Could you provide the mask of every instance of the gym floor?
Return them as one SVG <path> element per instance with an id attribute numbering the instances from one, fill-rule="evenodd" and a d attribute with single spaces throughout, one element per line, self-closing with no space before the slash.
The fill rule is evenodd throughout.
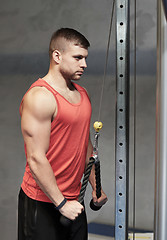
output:
<path id="1" fill-rule="evenodd" d="M 113 240 L 115 239 L 111 237 L 101 236 L 102 235 L 89 234 L 88 236 L 88 240 Z"/>
<path id="2" fill-rule="evenodd" d="M 137 233 L 136 232 L 135 237 L 134 239 L 137 240 L 153 240 L 153 233 Z M 89 235 L 88 240 L 114 240 L 114 238 L 112 237 L 108 237 L 100 235 L 90 234 Z M 129 234 L 129 236 L 128 240 L 133 240 L 133 239 L 133 235 L 131 234 Z"/>

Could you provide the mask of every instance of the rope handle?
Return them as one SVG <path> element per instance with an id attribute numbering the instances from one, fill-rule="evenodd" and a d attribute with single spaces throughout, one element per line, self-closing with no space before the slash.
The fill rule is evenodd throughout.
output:
<path id="1" fill-rule="evenodd" d="M 99 162 L 95 163 L 95 169 L 96 185 L 96 194 L 97 198 L 100 198 L 101 196 L 101 184 L 100 169 L 100 161 L 97 161 Z M 93 198 L 90 202 L 90 208 L 95 211 L 97 211 L 103 206 L 98 206 L 93 202 Z"/>

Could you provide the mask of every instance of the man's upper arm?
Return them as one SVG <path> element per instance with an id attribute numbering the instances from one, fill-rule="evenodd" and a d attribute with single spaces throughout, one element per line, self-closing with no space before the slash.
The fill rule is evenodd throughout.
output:
<path id="1" fill-rule="evenodd" d="M 52 103 L 52 96 L 45 91 L 41 89 L 31 89 L 34 91 L 29 92 L 25 98 L 23 104 L 21 122 L 21 127 L 24 140 L 26 144 L 27 152 L 27 154 L 32 154 L 35 152 L 40 152 L 40 154 L 43 154 L 47 152 L 49 145 L 50 139 L 51 119 L 54 113 L 55 106 Z"/>

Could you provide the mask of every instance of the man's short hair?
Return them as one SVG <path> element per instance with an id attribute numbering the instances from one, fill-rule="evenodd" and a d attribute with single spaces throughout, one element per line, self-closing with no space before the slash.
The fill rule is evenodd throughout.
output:
<path id="1" fill-rule="evenodd" d="M 79 32 L 78 31 L 71 28 L 61 28 L 54 32 L 53 34 L 50 41 L 49 50 L 49 55 L 51 58 L 53 50 L 60 50 L 58 51 L 64 50 L 63 48 L 62 39 L 66 40 L 65 41 L 74 43 L 74 45 L 80 46 L 86 49 L 88 49 L 88 48 L 90 45 L 89 41 Z"/>

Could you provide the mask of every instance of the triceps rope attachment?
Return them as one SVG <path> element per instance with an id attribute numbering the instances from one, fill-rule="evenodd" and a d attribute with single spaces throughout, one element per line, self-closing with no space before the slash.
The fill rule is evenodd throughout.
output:
<path id="1" fill-rule="evenodd" d="M 93 164 L 95 164 L 95 168 L 96 186 L 96 194 L 98 199 L 101 195 L 101 187 L 100 170 L 100 163 L 98 153 L 98 144 L 99 132 L 103 125 L 101 122 L 95 122 L 94 125 L 95 132 L 94 136 L 93 149 L 93 153 L 89 160 L 89 162 L 86 169 L 82 183 L 82 188 L 81 186 L 80 194 L 78 200 L 81 204 L 82 203 L 85 195 L 86 189 L 89 179 L 89 178 Z"/>

